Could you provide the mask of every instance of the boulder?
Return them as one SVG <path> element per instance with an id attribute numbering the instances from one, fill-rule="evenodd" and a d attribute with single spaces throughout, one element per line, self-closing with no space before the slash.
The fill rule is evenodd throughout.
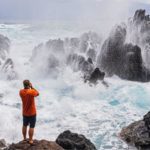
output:
<path id="1" fill-rule="evenodd" d="M 99 68 L 95 68 L 93 72 L 89 75 L 88 76 L 86 75 L 84 76 L 84 80 L 85 82 L 88 81 L 91 83 L 96 84 L 98 80 L 103 80 L 105 75 L 105 73 L 100 71 L 100 69 Z"/>
<path id="2" fill-rule="evenodd" d="M 137 121 L 122 129 L 120 135 L 122 139 L 128 143 L 128 144 L 133 145 L 139 149 L 140 150 L 150 150 L 150 112 L 148 113 L 144 116 L 143 120 L 141 120 Z"/>
<path id="3" fill-rule="evenodd" d="M 7 144 L 6 146 L 6 143 L 4 139 L 1 139 L 0 142 L 0 150 L 6 148 Z"/>
<path id="4" fill-rule="evenodd" d="M 86 139 L 87 138 L 83 135 L 78 134 L 70 132 L 71 131 L 67 130 L 60 134 L 56 140 L 56 144 L 57 143 L 61 146 L 66 150 L 96 150 L 96 148 L 92 142 L 90 140 Z"/>
<path id="5" fill-rule="evenodd" d="M 39 140 L 41 141 L 35 140 L 34 139 L 34 143 L 35 144 L 31 145 L 27 142 L 20 142 L 15 144 L 11 144 L 7 149 L 8 150 L 64 150 L 62 147 L 57 144 L 57 143 L 44 140 Z"/>

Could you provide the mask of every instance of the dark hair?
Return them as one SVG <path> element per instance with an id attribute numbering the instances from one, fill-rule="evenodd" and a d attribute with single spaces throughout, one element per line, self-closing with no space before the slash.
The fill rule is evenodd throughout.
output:
<path id="1" fill-rule="evenodd" d="M 24 88 L 29 88 L 30 84 L 30 81 L 28 80 L 24 80 L 23 82 Z"/>

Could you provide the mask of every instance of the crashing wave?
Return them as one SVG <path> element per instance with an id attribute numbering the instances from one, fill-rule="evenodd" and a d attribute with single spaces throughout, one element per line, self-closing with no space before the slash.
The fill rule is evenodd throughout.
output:
<path id="1" fill-rule="evenodd" d="M 59 39 L 50 40 L 48 41 L 44 44 L 40 44 L 33 49 L 33 51 L 31 59 L 32 64 L 36 64 L 37 68 L 41 70 L 42 69 L 44 74 L 50 75 L 48 74 L 53 74 L 53 72 L 58 73 L 58 68 L 65 66 L 69 66 L 75 71 L 80 71 L 87 75 L 87 74 L 91 74 L 95 67 L 96 63 L 96 57 L 101 44 L 101 39 L 98 34 L 97 34 L 93 32 L 88 32 L 90 33 L 85 33 L 79 38 L 74 37 L 72 38 L 67 38 L 63 40 Z M 40 60 L 44 61 L 43 62 L 41 66 Z"/>
<path id="2" fill-rule="evenodd" d="M 148 17 L 145 15 L 145 11 L 143 10 L 137 10 L 134 16 L 131 20 L 130 18 L 130 23 L 129 25 L 123 24 L 115 26 L 109 36 L 105 41 L 102 47 L 101 53 L 99 54 L 98 59 L 98 63 L 101 69 L 105 72 L 110 76 L 115 74 L 119 76 L 120 78 L 135 81 L 139 81 L 146 82 L 150 80 L 150 73 L 149 69 L 146 64 L 145 66 L 143 55 L 142 57 L 143 50 L 143 46 L 142 45 L 150 44 L 147 39 L 148 39 L 149 35 L 150 29 L 147 25 L 149 21 Z M 128 42 L 128 38 L 130 42 L 129 44 Z"/>
<path id="3" fill-rule="evenodd" d="M 117 75 L 121 78 L 133 81 L 137 81 L 146 82 L 150 80 L 150 58 L 149 60 L 150 54 L 150 19 L 149 15 L 146 15 L 145 10 L 137 10 L 132 18 L 129 19 L 128 23 L 123 23 L 114 27 L 107 38 L 103 42 L 101 37 L 97 33 L 93 32 L 84 33 L 79 37 L 67 38 L 63 40 L 61 39 L 51 39 L 44 44 L 40 44 L 40 45 L 34 48 L 32 57 L 31 58 L 33 64 L 37 63 L 36 64 L 38 69 L 43 70 L 42 72 L 46 75 L 55 72 L 55 74 L 59 74 L 59 69 L 65 67 L 66 65 L 71 67 L 75 71 L 81 71 L 86 78 L 90 78 L 90 76 L 94 70 L 97 66 L 100 70 L 104 71 L 107 76 Z M 44 64 L 39 64 L 40 60 L 42 60 Z"/>
<path id="4" fill-rule="evenodd" d="M 1 76 L 3 76 L 7 78 L 5 79 L 9 79 L 11 80 L 16 78 L 17 76 L 16 72 L 14 70 L 14 64 L 11 58 L 8 58 L 10 47 L 10 40 L 6 37 L 2 35 L 0 35 L 0 64 Z"/>

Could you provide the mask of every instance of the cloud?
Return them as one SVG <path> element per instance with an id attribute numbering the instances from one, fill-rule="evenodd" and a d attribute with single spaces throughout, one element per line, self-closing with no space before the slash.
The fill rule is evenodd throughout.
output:
<path id="1" fill-rule="evenodd" d="M 150 0 L 133 0 L 136 2 L 145 3 L 146 4 L 150 4 Z"/>
<path id="2" fill-rule="evenodd" d="M 88 20 L 100 20 L 100 19 L 104 20 L 117 20 L 126 18 L 130 16 L 132 11 L 134 11 L 138 8 L 141 8 L 149 10 L 149 8 L 150 0 L 0 0 L 0 20 L 4 19 L 9 20 L 80 20 L 84 19 L 85 21 Z"/>
<path id="3" fill-rule="evenodd" d="M 111 1 L 122 2 L 126 2 L 130 3 L 134 2 L 137 3 L 150 4 L 150 0 L 108 0 Z M 100 2 L 105 1 L 103 0 L 94 0 Z"/>

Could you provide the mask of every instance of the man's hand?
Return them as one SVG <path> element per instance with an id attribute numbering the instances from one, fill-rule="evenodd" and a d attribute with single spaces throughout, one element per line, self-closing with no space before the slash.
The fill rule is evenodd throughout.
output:
<path id="1" fill-rule="evenodd" d="M 30 88 L 33 89 L 32 83 L 30 81 Z"/>

